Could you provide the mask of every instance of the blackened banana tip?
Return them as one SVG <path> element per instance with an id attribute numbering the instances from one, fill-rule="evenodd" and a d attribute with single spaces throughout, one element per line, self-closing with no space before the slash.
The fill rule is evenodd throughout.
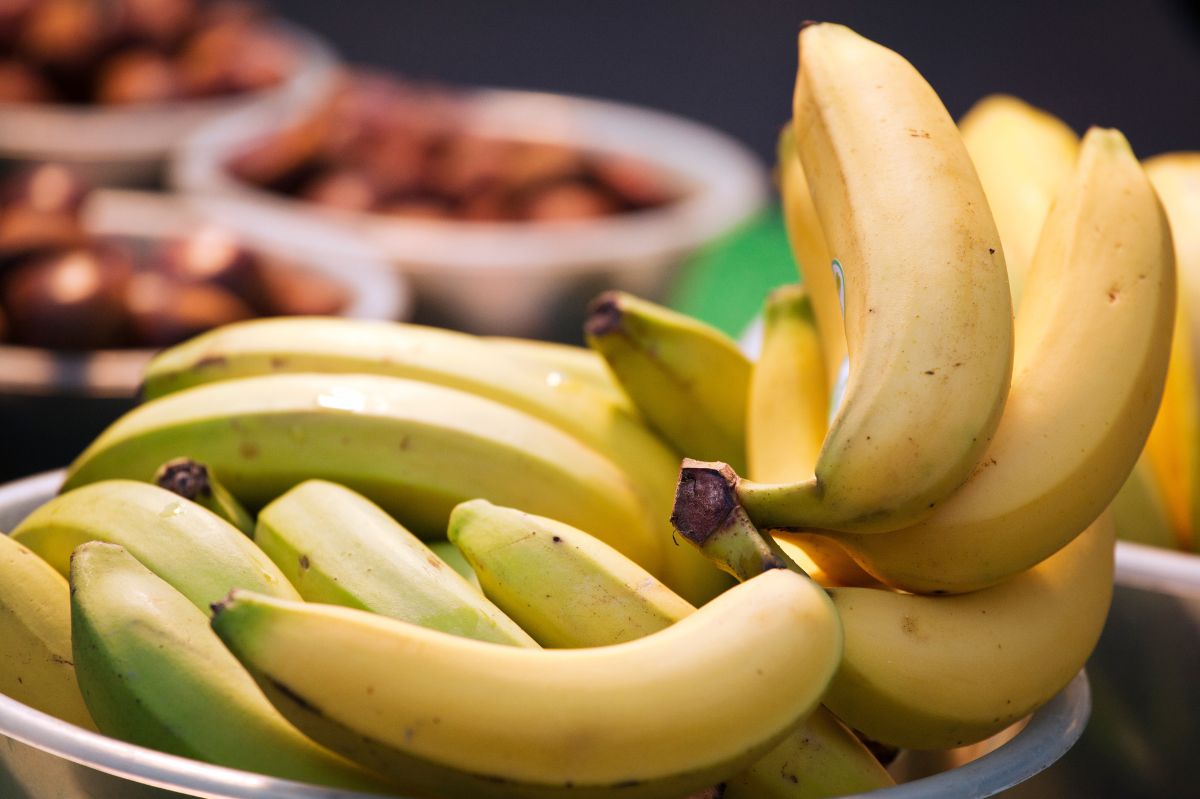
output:
<path id="1" fill-rule="evenodd" d="M 599 337 L 611 334 L 622 328 L 623 313 L 617 292 L 604 292 L 593 300 L 589 305 L 584 325 L 585 335 L 592 337 Z"/>

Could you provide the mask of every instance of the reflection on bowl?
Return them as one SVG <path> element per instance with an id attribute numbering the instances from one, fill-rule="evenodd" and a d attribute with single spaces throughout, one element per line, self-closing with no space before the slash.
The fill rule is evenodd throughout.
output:
<path id="1" fill-rule="evenodd" d="M 329 47 L 313 34 L 281 21 L 269 22 L 270 34 L 296 55 L 290 72 L 278 83 L 250 91 L 153 102 L 100 105 L 77 103 L 0 101 L 0 168 L 16 163 L 57 162 L 70 164 L 96 185 L 125 186 L 149 186 L 161 182 L 162 170 L 169 153 L 186 135 L 221 115 L 240 110 L 257 109 L 270 113 L 281 113 L 320 101 L 332 87 L 338 59 Z"/>
<path id="2" fill-rule="evenodd" d="M 290 123 L 249 112 L 219 119 L 188 138 L 173 160 L 169 177 L 176 188 L 188 193 L 204 214 L 239 230 L 253 230 L 272 239 L 302 241 L 313 251 L 336 256 L 368 247 L 413 279 L 417 319 L 476 332 L 578 340 L 586 302 L 603 289 L 622 288 L 652 299 L 660 299 L 685 256 L 749 218 L 766 200 L 766 170 L 748 149 L 721 133 L 677 116 L 616 103 L 562 95 L 506 90 L 476 90 L 465 94 L 461 125 L 471 137 L 538 144 L 640 163 L 665 176 L 675 200 L 644 210 L 539 223 L 500 219 L 467 221 L 412 214 L 404 216 L 341 209 L 302 200 L 240 180 L 228 166 L 265 131 L 286 131 Z"/>
<path id="3" fill-rule="evenodd" d="M 86 352 L 60 351 L 28 346 L 0 345 L 0 432 L 7 444 L 0 452 L 0 480 L 69 461 L 110 422 L 134 404 L 143 367 L 156 351 L 150 348 L 111 349 Z M 298 271 L 341 286 L 347 299 L 341 315 L 364 319 L 407 319 L 411 308 L 410 294 L 403 277 L 382 262 L 357 255 L 331 260 L 314 255 L 295 243 L 267 244 L 251 236 L 240 236 L 249 248 L 262 250 L 293 265 Z M 109 189 L 93 193 L 84 207 L 84 225 L 90 233 L 126 237 L 133 240 L 153 240 L 180 236 L 204 223 L 180 199 L 158 194 Z"/>

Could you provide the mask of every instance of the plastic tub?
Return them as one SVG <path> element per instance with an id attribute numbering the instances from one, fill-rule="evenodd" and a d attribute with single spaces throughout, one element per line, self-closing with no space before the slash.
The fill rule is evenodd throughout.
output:
<path id="1" fill-rule="evenodd" d="M 68 164 L 95 185 L 124 186 L 151 186 L 162 182 L 162 172 L 172 150 L 185 136 L 222 115 L 245 110 L 258 110 L 264 113 L 283 113 L 315 103 L 329 93 L 338 69 L 338 59 L 330 47 L 314 34 L 282 21 L 273 21 L 272 26 L 282 32 L 298 51 L 296 70 L 280 84 L 266 89 L 227 96 L 119 107 L 55 104 L 0 103 L 0 162 L 36 162 L 53 161 Z"/>
<path id="2" fill-rule="evenodd" d="M 610 101 L 526 91 L 485 89 L 469 93 L 470 118 L 464 129 L 499 138 L 558 143 L 598 154 L 621 155 L 655 166 L 683 188 L 684 197 L 661 208 L 591 220 L 547 223 L 398 219 L 377 214 L 337 211 L 261 189 L 236 178 L 225 166 L 254 132 L 265 128 L 262 115 L 253 111 L 219 119 L 188 138 L 177 152 L 169 172 L 172 185 L 192 198 L 208 214 L 224 224 L 282 240 L 303 241 L 310 250 L 335 256 L 369 247 L 413 280 L 418 319 L 475 332 L 579 340 L 586 302 L 605 288 L 622 288 L 652 299 L 661 298 L 686 256 L 739 225 L 762 207 L 767 195 L 766 169 L 749 149 L 723 133 L 678 116 Z M 290 121 L 273 119 L 276 130 Z"/>
<path id="3" fill-rule="evenodd" d="M 7 799 L 160 799 L 182 795 L 220 799 L 365 799 L 366 794 L 322 788 L 209 765 L 135 746 L 80 729 L 0 695 L 0 795 Z M 893 767 L 903 779 L 927 773 L 895 787 L 863 794 L 874 799 L 980 799 L 991 796 L 1029 779 L 1062 757 L 1082 734 L 1091 708 L 1088 680 L 1082 672 L 1059 695 L 1025 721 L 981 744 L 943 752 L 904 753 Z M 11 530 L 25 515 L 52 496 L 62 480 L 61 470 L 30 477 L 0 486 L 0 530 Z"/>

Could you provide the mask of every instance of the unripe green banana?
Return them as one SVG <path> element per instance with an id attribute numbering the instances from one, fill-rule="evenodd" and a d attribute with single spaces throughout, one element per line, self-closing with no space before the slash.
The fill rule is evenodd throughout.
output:
<path id="1" fill-rule="evenodd" d="M 153 483 L 198 504 L 219 516 L 249 536 L 254 534 L 255 521 L 236 498 L 221 484 L 214 473 L 203 464 L 187 458 L 172 459 L 158 468 L 154 476 Z"/>
<path id="2" fill-rule="evenodd" d="M 711 453 L 711 460 L 722 460 L 743 467 L 745 462 L 746 400 L 752 366 L 735 342 L 722 332 L 698 320 L 624 292 L 612 291 L 601 294 L 591 303 L 585 323 L 585 335 L 589 346 L 600 353 L 645 420 L 679 451 L 694 458 L 703 452 Z"/>
<path id="3" fill-rule="evenodd" d="M 881 744 L 910 749 L 939 749 L 975 743 L 995 734 L 1048 702 L 1083 668 L 1103 629 L 1112 595 L 1115 533 L 1110 513 L 1104 512 L 1076 539 L 1046 560 L 998 585 L 967 594 L 948 596 L 922 596 L 874 588 L 831 588 L 830 594 L 842 621 L 846 642 L 843 660 L 824 702 L 845 723 Z M 680 534 L 729 572 L 750 577 L 779 568 L 780 548 L 763 539 L 735 498 L 735 477 L 726 465 L 685 461 L 675 522 Z"/>
<path id="4" fill-rule="evenodd" d="M 205 463 L 217 471 L 228 488 L 253 511 L 307 478 L 327 479 L 362 493 L 421 537 L 441 538 L 452 506 L 480 495 L 506 504 L 591 525 L 595 532 L 654 572 L 661 569 L 662 546 L 627 476 L 607 459 L 555 427 L 520 411 L 472 394 L 419 381 L 375 375 L 286 374 L 228 380 L 181 391 L 138 406 L 113 423 L 71 465 L 64 485 L 68 489 L 111 477 L 146 477 L 167 458 L 187 456 Z"/>
<path id="5" fill-rule="evenodd" d="M 0 532 L 0 693 L 41 711 L 81 727 L 96 729 L 79 690 L 71 653 L 70 600 L 67 580 L 30 550 Z"/>
<path id="6" fill-rule="evenodd" d="M 530 414 L 574 436 L 609 459 L 628 474 L 630 483 L 657 524 L 656 535 L 666 543 L 671 532 L 665 523 L 680 457 L 631 412 L 628 400 L 613 400 L 614 389 L 596 391 L 592 381 L 576 376 L 577 370 L 525 366 L 504 354 L 503 348 L 477 336 L 410 324 L 330 318 L 277 318 L 248 321 L 218 328 L 161 353 L 148 365 L 144 378 L 144 394 L 151 399 L 204 383 L 271 374 L 306 372 L 379 374 L 419 380 L 473 393 Z M 694 601 L 701 602 L 728 586 L 722 575 L 691 550 L 663 545 L 667 582 Z"/>
<path id="7" fill-rule="evenodd" d="M 470 564 L 460 550 L 447 540 L 426 541 L 426 545 L 440 558 L 470 584 L 477 592 L 482 593 L 482 587 L 478 578 Z"/>
<path id="8" fill-rule="evenodd" d="M 476 642 L 348 608 L 283 601 L 238 591 L 216 609 L 212 626 L 287 716 L 318 741 L 397 780 L 409 791 L 452 799 L 577 797 L 638 799 L 683 796 L 721 782 L 772 747 L 815 708 L 840 658 L 840 630 L 826 595 L 810 581 L 783 570 L 732 588 L 678 623 L 638 640 L 605 647 L 564 650 L 533 650 Z"/>
<path id="9" fill-rule="evenodd" d="M 71 562 L 71 614 L 73 650 L 83 695 L 99 729 L 107 735 L 169 753 L 282 778 L 362 790 L 384 790 L 383 782 L 306 738 L 273 708 L 249 675 L 210 630 L 208 615 L 148 570 L 121 546 L 91 541 L 77 548 Z"/>
<path id="10" fill-rule="evenodd" d="M 636 639 L 657 632 L 692 614 L 696 609 L 633 562 L 594 537 L 567 525 L 477 500 L 460 505 L 451 516 L 450 536 L 479 572 L 489 596 L 547 647 L 603 646 Z M 820 706 L 769 753 L 726 781 L 721 795 L 729 799 L 816 799 L 872 790 L 892 784 L 892 779 L 857 737 Z"/>
<path id="11" fill-rule="evenodd" d="M 259 511 L 254 541 L 280 568 L 305 600 L 358 608 L 464 637 L 518 646 L 536 646 L 535 641 L 399 523 L 368 499 L 342 486 L 319 480 L 309 480 L 288 491 Z"/>
<path id="12" fill-rule="evenodd" d="M 693 611 L 693 607 L 630 559 L 579 529 L 551 519 L 492 504 L 484 500 L 471 500 L 456 507 L 450 516 L 448 539 L 462 552 L 478 577 L 485 594 L 543 646 L 561 648 L 597 646 L 635 639 L 662 629 Z"/>
<path id="13" fill-rule="evenodd" d="M 169 491 L 148 483 L 122 479 L 98 481 L 53 497 L 26 517 L 12 533 L 14 538 L 38 554 L 64 577 L 69 573 L 71 551 L 87 541 L 102 541 L 121 545 L 148 568 L 203 610 L 235 587 L 249 588 L 266 594 L 298 599 L 299 595 L 276 566 L 244 534 L 213 513 Z M 155 466 L 135 473 L 148 478 Z"/>
<path id="14" fill-rule="evenodd" d="M 1009 384 L 1013 350 L 1011 302 L 1000 241 L 979 181 L 957 128 L 932 88 L 904 58 L 843 26 L 817 22 L 802 29 L 792 124 L 797 150 L 834 265 L 842 270 L 849 373 L 844 393 L 821 451 L 814 479 L 784 484 L 741 482 L 738 493 L 749 515 L 761 526 L 877 533 L 911 524 L 927 515 L 970 476 L 999 422 Z"/>

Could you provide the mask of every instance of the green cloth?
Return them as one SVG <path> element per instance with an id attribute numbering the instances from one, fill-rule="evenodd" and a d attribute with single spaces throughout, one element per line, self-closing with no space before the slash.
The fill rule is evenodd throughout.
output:
<path id="1" fill-rule="evenodd" d="M 709 323 L 736 339 L 761 310 L 766 294 L 776 286 L 797 282 L 800 278 L 788 244 L 779 206 L 773 204 L 739 227 L 701 250 L 687 262 L 667 299 L 667 305 Z"/>

